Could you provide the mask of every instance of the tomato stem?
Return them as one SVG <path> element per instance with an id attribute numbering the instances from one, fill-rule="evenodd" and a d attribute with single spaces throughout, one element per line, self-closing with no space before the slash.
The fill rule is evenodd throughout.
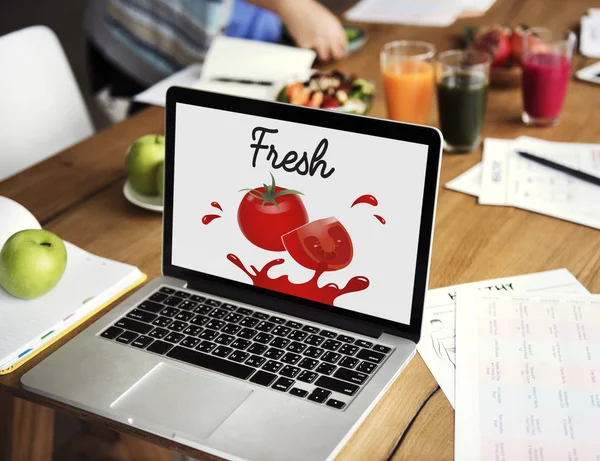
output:
<path id="1" fill-rule="evenodd" d="M 270 171 L 271 180 L 272 178 L 271 185 L 263 184 L 265 192 L 261 192 L 258 188 L 252 189 L 242 189 L 238 192 L 248 192 L 248 194 L 257 199 L 262 201 L 262 206 L 268 203 L 275 205 L 279 210 L 279 205 L 276 200 L 278 198 L 287 195 L 304 195 L 303 193 L 296 190 L 288 189 L 283 189 L 276 193 L 276 182 L 274 176 Z"/>

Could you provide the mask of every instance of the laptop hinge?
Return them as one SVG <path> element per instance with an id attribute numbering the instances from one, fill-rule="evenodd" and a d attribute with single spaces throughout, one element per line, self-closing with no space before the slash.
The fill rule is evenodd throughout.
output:
<path id="1" fill-rule="evenodd" d="M 336 313 L 326 311 L 308 306 L 298 304 L 279 300 L 267 295 L 237 288 L 238 287 L 225 286 L 215 283 L 198 281 L 200 282 L 190 282 L 186 284 L 187 288 L 226 298 L 231 300 L 303 319 L 312 322 L 326 325 L 358 334 L 375 338 L 379 338 L 383 333 L 383 328 Z"/>

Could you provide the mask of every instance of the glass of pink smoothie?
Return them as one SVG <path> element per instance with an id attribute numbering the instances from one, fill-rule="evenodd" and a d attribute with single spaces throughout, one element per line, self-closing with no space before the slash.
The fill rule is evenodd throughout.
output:
<path id="1" fill-rule="evenodd" d="M 570 31 L 557 33 L 545 28 L 539 27 L 527 30 L 523 37 L 523 54 L 522 58 L 523 80 L 522 84 L 523 102 L 522 120 L 526 125 L 543 126 L 558 124 L 571 74 L 571 67 L 576 38 L 574 33 Z"/>

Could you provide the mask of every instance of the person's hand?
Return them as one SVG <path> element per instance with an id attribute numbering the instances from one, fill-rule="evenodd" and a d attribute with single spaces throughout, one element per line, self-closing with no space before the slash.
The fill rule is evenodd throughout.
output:
<path id="1" fill-rule="evenodd" d="M 315 50 L 320 60 L 325 61 L 342 58 L 346 55 L 347 41 L 345 32 L 339 20 L 324 6 L 314 0 L 280 0 L 278 7 L 278 14 L 298 46 Z"/>

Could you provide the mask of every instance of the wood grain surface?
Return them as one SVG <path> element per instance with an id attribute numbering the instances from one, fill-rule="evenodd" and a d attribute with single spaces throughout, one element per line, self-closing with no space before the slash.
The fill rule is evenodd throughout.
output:
<path id="1" fill-rule="evenodd" d="M 59 154 L 0 184 L 0 194 L 13 198 L 28 207 L 49 230 L 93 253 L 136 265 L 151 278 L 160 274 L 161 216 L 129 204 L 122 195 L 125 150 L 134 139 L 143 134 L 163 131 L 164 110 L 152 108 Z M 592 292 L 600 292 L 600 231 L 510 207 L 479 206 L 475 198 L 444 189 L 442 185 L 481 160 L 481 149 L 466 155 L 444 155 L 431 265 L 430 288 L 474 281 L 566 267 Z M 576 28 L 582 15 L 597 2 L 591 0 L 499 0 L 483 17 L 460 20 L 448 28 L 423 28 L 387 25 L 361 24 L 370 36 L 364 48 L 333 67 L 360 75 L 375 82 L 378 89 L 371 116 L 386 117 L 379 70 L 379 51 L 386 42 L 399 39 L 416 39 L 431 42 L 441 51 L 454 48 L 464 26 L 490 23 L 541 25 L 557 28 Z M 557 141 L 600 143 L 600 88 L 572 79 L 560 125 L 549 128 L 529 128 L 520 123 L 521 97 L 520 88 L 491 88 L 483 136 L 488 137 L 511 138 L 526 135 Z M 428 394 L 437 386 L 421 358 L 416 356 L 338 456 L 339 460 L 384 460 Z M 453 460 L 453 409 L 439 390 L 420 411 L 393 460 Z M 187 450 L 166 440 L 137 431 L 25 391 L 19 384 L 20 376 L 36 363 L 74 335 L 77 331 L 11 375 L 0 376 L 0 391 L 73 414 L 175 449 Z M 592 63 L 577 54 L 573 68 L 578 69 Z M 438 123 L 435 107 L 430 118 L 432 124 Z M 188 452 L 201 459 L 212 459 L 196 452 Z"/>

